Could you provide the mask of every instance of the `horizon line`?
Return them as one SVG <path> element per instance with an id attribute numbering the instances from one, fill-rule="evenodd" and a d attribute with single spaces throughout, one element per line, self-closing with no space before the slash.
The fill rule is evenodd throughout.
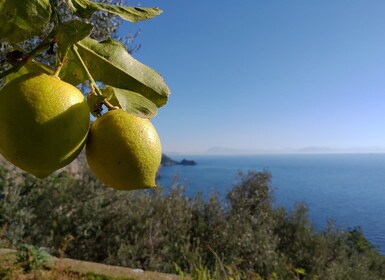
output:
<path id="1" fill-rule="evenodd" d="M 163 153 L 167 155 L 169 154 L 172 155 L 252 155 L 275 154 L 380 154 L 385 153 L 385 147 L 375 146 L 370 147 L 365 147 L 343 148 L 317 147 L 307 147 L 294 149 L 290 148 L 282 149 L 277 149 L 255 150 L 231 148 L 219 147 L 211 148 L 204 151 L 164 151 Z"/>

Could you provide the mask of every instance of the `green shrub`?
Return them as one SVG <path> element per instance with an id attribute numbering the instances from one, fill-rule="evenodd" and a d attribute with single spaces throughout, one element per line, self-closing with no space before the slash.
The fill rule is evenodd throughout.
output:
<path id="1" fill-rule="evenodd" d="M 31 245 L 23 244 L 18 247 L 17 256 L 17 262 L 25 272 L 29 272 L 33 270 L 42 269 L 46 267 L 51 257 L 43 248 L 37 248 Z"/>
<path id="2" fill-rule="evenodd" d="M 385 260 L 365 238 L 359 228 L 341 232 L 332 222 L 323 232 L 316 232 L 309 220 L 306 206 L 300 203 L 289 212 L 282 208 L 273 208 L 269 172 L 250 172 L 242 176 L 240 180 L 227 195 L 226 201 L 220 202 L 217 195 L 205 200 L 200 193 L 191 198 L 186 197 L 181 186 L 176 183 L 167 193 L 160 189 L 146 191 L 118 192 L 101 185 L 90 173 L 80 158 L 77 172 L 63 170 L 41 181 L 19 171 L 4 163 L 0 173 L 0 230 L 0 243 L 15 246 L 24 243 L 47 248 L 51 254 L 104 263 L 166 272 L 191 274 L 197 279 L 214 279 L 222 277 L 237 279 L 385 279 Z"/>

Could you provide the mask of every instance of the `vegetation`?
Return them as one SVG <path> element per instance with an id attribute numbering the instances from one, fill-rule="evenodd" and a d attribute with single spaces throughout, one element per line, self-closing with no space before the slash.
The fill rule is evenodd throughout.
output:
<path id="1" fill-rule="evenodd" d="M 98 11 L 93 14 L 89 20 L 94 25 L 90 36 L 94 39 L 101 41 L 108 39 L 116 39 L 123 43 L 127 48 L 130 53 L 132 53 L 140 49 L 141 45 L 135 42 L 136 37 L 140 34 L 140 30 L 137 30 L 133 33 L 124 34 L 120 38 L 117 34 L 118 29 L 122 21 L 120 17 L 105 11 Z M 31 38 L 19 44 L 15 47 L 3 38 L 0 38 L 0 70 L 1 72 L 12 66 L 9 60 L 9 53 L 15 54 L 27 53 L 36 48 L 42 41 L 52 27 L 52 23 L 49 23 L 47 27 L 43 30 L 44 32 L 39 36 Z M 51 2 L 56 1 L 58 13 L 62 15 L 62 21 L 68 21 L 76 19 L 70 12 L 66 3 L 67 0 L 52 0 Z M 47 52 L 42 52 L 35 58 L 39 61 L 54 66 L 55 62 L 52 56 L 52 50 L 48 50 Z M 103 4 L 123 5 L 125 1 L 123 0 L 99 0 L 96 2 Z M 17 50 L 16 53 L 11 52 Z M 0 81 L 0 87 L 2 84 Z"/>
<path id="2" fill-rule="evenodd" d="M 179 280 L 183 279 L 181 276 L 156 272 L 152 272 L 116 266 L 107 265 L 93 262 L 82 261 L 65 258 L 56 258 L 51 256 L 42 248 L 38 248 L 28 245 L 21 245 L 18 251 L 9 249 L 0 249 L 0 279 L 5 280 L 25 280 L 29 279 L 34 280 L 40 279 L 49 280 L 76 280 L 80 279 L 89 280 L 171 280 Z"/>
<path id="3" fill-rule="evenodd" d="M 322 232 L 316 232 L 309 221 L 306 207 L 298 204 L 293 211 L 289 212 L 281 208 L 272 208 L 270 180 L 271 176 L 268 172 L 251 172 L 242 176 L 239 181 L 228 194 L 225 201 L 220 201 L 216 195 L 206 200 L 199 194 L 191 199 L 183 195 L 183 188 L 176 183 L 167 192 L 161 188 L 150 191 L 120 192 L 104 187 L 91 173 L 81 157 L 75 164 L 42 180 L 17 170 L 6 162 L 1 165 L 0 180 L 0 243 L 2 247 L 17 247 L 21 244 L 32 244 L 38 248 L 43 247 L 51 254 L 79 259 L 148 270 L 191 275 L 196 279 L 219 279 L 223 278 L 244 279 L 385 279 L 385 260 L 364 237 L 359 229 L 341 231 L 331 224 Z"/>
<path id="4" fill-rule="evenodd" d="M 5 78 L 5 85 L 0 91 L 0 131 L 3 136 L 0 142 L 0 154 L 14 165 L 40 178 L 44 178 L 69 163 L 78 156 L 84 145 L 94 144 L 87 154 L 89 163 L 96 176 L 113 188 L 124 189 L 150 188 L 155 186 L 156 172 L 161 160 L 161 146 L 154 128 L 142 129 L 151 125 L 148 119 L 156 116 L 157 108 L 166 105 L 170 91 L 160 74 L 132 57 L 129 50 L 119 41 L 110 39 L 101 41 L 93 38 L 100 37 L 101 26 L 96 27 L 96 34 L 93 30 L 96 24 L 115 22 L 110 16 L 99 21 L 97 16 L 106 12 L 132 23 L 150 19 L 162 13 L 158 8 L 135 7 L 103 2 L 95 2 L 88 0 L 70 0 L 66 1 L 46 0 L 4 0 L 0 6 L 0 39 L 6 43 L 1 48 L 7 51 L 5 56 L 7 64 L 1 66 L 0 79 Z M 97 119 L 103 114 L 108 115 L 104 119 L 107 124 L 101 129 L 94 128 L 100 122 L 96 121 L 90 126 L 90 113 Z M 113 138 L 110 127 L 118 128 L 126 137 Z M 107 117 L 112 115 L 105 112 L 114 110 L 126 118 L 123 124 L 119 118 Z M 34 45 L 31 51 L 19 48 L 25 41 L 28 46 Z M 117 31 L 115 27 L 107 29 L 107 35 L 112 35 Z M 116 147 L 115 155 L 106 151 L 106 147 Z M 134 160 L 135 164 L 123 165 L 122 158 L 129 161 Z M 137 174 L 140 170 L 139 176 L 127 177 L 126 174 Z M 83 87 L 83 95 L 76 87 Z"/>
<path id="5" fill-rule="evenodd" d="M 270 181 L 271 175 L 267 172 L 252 172 L 243 175 L 223 202 L 216 195 L 204 200 L 201 193 L 191 198 L 184 196 L 182 187 L 176 184 L 166 191 L 161 188 L 152 191 L 120 192 L 107 188 L 90 173 L 83 154 L 78 161 L 42 180 L 20 171 L 5 161 L 0 165 L 0 246 L 19 249 L 16 260 L 19 270 L 31 275 L 30 279 L 50 277 L 56 279 L 56 274 L 47 275 L 45 270 L 51 258 L 47 252 L 60 258 L 67 257 L 109 264 L 188 275 L 195 279 L 383 279 L 385 274 L 385 260 L 364 237 L 358 228 L 345 232 L 330 224 L 323 232 L 316 232 L 309 221 L 306 206 L 300 205 L 290 212 L 272 207 Z M 132 51 L 116 40 L 103 40 L 115 36 L 119 21 L 114 16 L 133 22 L 149 19 L 161 13 L 157 8 L 129 7 L 120 5 L 124 1 L 54 0 L 4 0 L 0 10 L 1 86 L 5 92 L 12 83 L 19 83 L 28 73 L 54 76 L 69 84 L 87 90 L 87 128 L 89 112 L 97 118 L 106 110 L 124 109 L 125 113 L 144 118 L 155 117 L 158 108 L 166 104 L 170 90 L 157 72 L 129 56 Z M 15 120 L 4 109 L 10 120 L 0 118 L 4 134 L 11 131 L 9 127 L 17 126 L 21 133 L 0 145 L 1 153 L 19 167 L 27 169 L 5 153 L 16 140 L 30 141 L 27 120 L 34 120 L 35 114 L 26 117 L 22 122 L 10 123 Z M 58 133 L 50 133 L 60 138 L 48 144 L 56 150 L 72 131 L 65 130 Z M 82 275 L 67 274 L 65 279 L 111 279 L 98 274 Z M 12 279 L 13 267 L 0 266 L 0 277 Z M 31 148 L 26 141 L 22 146 L 32 153 L 39 150 L 36 141 Z M 52 170 L 39 169 L 30 173 L 38 175 L 42 170 L 52 172 L 65 165 L 55 164 Z M 48 101 L 37 105 L 58 111 Z M 47 162 L 34 156 L 33 165 Z M 41 92 L 30 86 L 21 92 Z M 105 145 L 115 147 L 114 139 L 108 134 L 112 140 Z M 8 99 L 14 98 L 14 91 L 11 87 Z M 22 105 L 10 103 L 13 111 Z M 24 154 L 18 146 L 16 155 Z M 97 153 L 102 158 L 110 153 Z M 47 136 L 47 131 L 42 130 L 41 135 Z M 44 87 L 52 83 L 42 82 Z"/>

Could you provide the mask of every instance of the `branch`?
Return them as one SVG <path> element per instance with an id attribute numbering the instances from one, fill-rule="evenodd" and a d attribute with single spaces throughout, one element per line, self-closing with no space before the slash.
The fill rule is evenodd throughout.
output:
<path id="1" fill-rule="evenodd" d="M 47 42 L 49 43 L 43 43 L 40 45 L 36 47 L 36 48 L 26 55 L 24 55 L 22 59 L 15 64 L 14 66 L 7 70 L 1 73 L 0 74 L 0 79 L 1 79 L 12 73 L 14 73 L 16 72 L 28 62 L 32 60 L 36 55 L 40 53 L 46 49 L 51 46 L 51 42 Z"/>

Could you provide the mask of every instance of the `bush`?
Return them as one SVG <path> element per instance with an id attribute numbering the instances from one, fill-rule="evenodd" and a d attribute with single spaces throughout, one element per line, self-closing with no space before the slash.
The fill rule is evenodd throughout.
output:
<path id="1" fill-rule="evenodd" d="M 243 279 L 385 279 L 385 260 L 365 238 L 359 228 L 348 231 L 341 231 L 331 224 L 322 232 L 316 232 L 309 221 L 306 206 L 300 203 L 290 213 L 282 208 L 272 208 L 270 183 L 271 175 L 267 172 L 250 172 L 244 175 L 228 194 L 225 202 L 220 202 L 216 195 L 204 201 L 200 193 L 191 198 L 184 196 L 182 187 L 177 184 L 165 193 L 161 188 L 148 191 L 118 192 L 101 185 L 91 174 L 84 163 L 84 159 L 80 158 L 75 168 L 60 171 L 44 180 L 40 180 L 16 170 L 4 162 L 0 171 L 0 237 L 0 244 L 14 246 L 24 243 L 47 248 L 51 254 L 104 263 L 174 273 L 189 273 L 199 279 L 205 275 L 206 279 L 224 278 Z"/>

